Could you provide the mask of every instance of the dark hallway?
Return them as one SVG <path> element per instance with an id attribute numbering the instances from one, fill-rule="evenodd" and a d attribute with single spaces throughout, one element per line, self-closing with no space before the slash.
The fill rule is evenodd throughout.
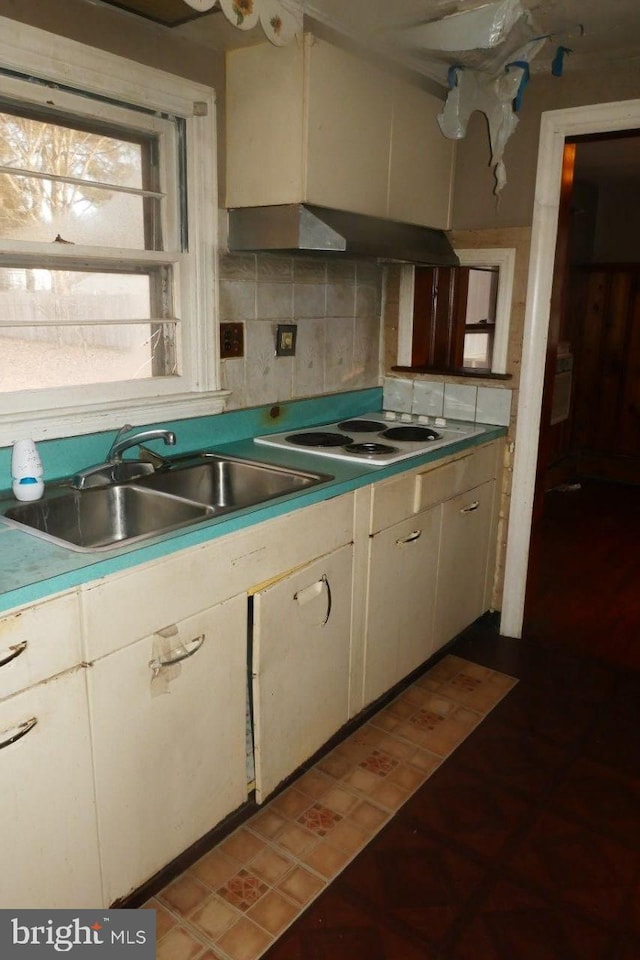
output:
<path id="1" fill-rule="evenodd" d="M 525 615 L 525 634 L 528 640 L 545 640 L 552 644 L 600 657 L 615 664 L 640 670 L 640 486 L 588 481 L 553 490 L 545 495 L 538 560 Z"/>

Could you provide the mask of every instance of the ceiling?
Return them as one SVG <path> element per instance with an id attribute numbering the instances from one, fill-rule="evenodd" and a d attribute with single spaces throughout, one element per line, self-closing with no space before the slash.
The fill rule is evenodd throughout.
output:
<path id="1" fill-rule="evenodd" d="M 606 69 L 608 65 L 625 61 L 637 61 L 640 69 L 640 0 L 520 0 L 530 11 L 541 33 L 552 37 L 532 63 L 533 72 L 547 71 L 559 43 L 573 49 L 566 69 Z M 417 55 L 398 46 L 394 33 L 400 28 L 422 24 L 454 12 L 473 9 L 483 4 L 486 0 L 284 0 L 290 4 L 302 7 L 307 17 L 355 42 L 400 61 L 414 70 L 438 79 L 442 76 L 425 55 Z M 230 25 L 217 6 L 202 15 L 182 0 L 101 0 L 107 4 L 142 15 L 166 26 L 181 37 L 217 50 L 263 41 L 264 37 L 259 26 L 249 31 L 239 30 Z"/>
<path id="2" fill-rule="evenodd" d="M 534 72 L 549 72 L 550 64 L 558 45 L 569 46 L 573 51 L 566 62 L 566 69 L 573 72 L 583 69 L 603 71 L 624 61 L 640 70 L 640 0 L 520 0 L 530 11 L 542 34 L 552 34 L 551 39 L 533 61 L 531 67 Z M 422 57 L 413 56 L 392 43 L 392 31 L 480 6 L 486 0 L 283 0 L 290 4 L 301 4 L 312 29 L 319 24 L 325 30 L 343 35 L 351 43 L 368 48 L 442 83 L 442 67 Z M 217 51 L 265 41 L 260 26 L 250 30 L 240 30 L 232 26 L 217 6 L 204 13 L 198 12 L 182 0 L 91 0 L 152 20 L 175 35 Z M 629 138 L 600 140 L 580 143 L 576 173 L 580 178 L 597 184 L 609 179 L 637 184 L 640 177 L 640 135 Z"/>

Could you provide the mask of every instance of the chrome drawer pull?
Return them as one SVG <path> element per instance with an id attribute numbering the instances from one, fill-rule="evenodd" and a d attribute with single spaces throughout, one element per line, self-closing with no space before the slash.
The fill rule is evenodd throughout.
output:
<path id="1" fill-rule="evenodd" d="M 332 594 L 330 584 L 326 575 L 323 575 L 318 581 L 294 594 L 293 598 L 299 605 L 303 605 L 314 597 L 318 596 L 324 584 L 327 591 L 327 608 L 325 616 L 319 625 L 325 625 L 329 619 L 332 607 Z"/>
<path id="2" fill-rule="evenodd" d="M 24 641 L 8 648 L 11 652 L 6 656 L 0 660 L 0 667 L 4 666 L 16 658 L 26 650 L 28 641 Z"/>
<path id="3" fill-rule="evenodd" d="M 396 540 L 396 544 L 400 546 L 410 543 L 414 542 L 420 538 L 422 534 L 422 530 L 416 530 L 409 535 L 405 538 L 400 538 Z"/>
<path id="4" fill-rule="evenodd" d="M 9 732 L 10 736 L 6 739 L 0 742 L 0 749 L 8 746 L 16 742 L 26 735 L 34 728 L 38 721 L 36 717 L 33 717 L 13 728 Z"/>
<path id="5" fill-rule="evenodd" d="M 480 500 L 476 500 L 467 506 L 460 509 L 460 513 L 469 513 L 474 511 L 478 509 L 480 505 Z"/>
<path id="6" fill-rule="evenodd" d="M 149 666 L 152 670 L 156 671 L 162 668 L 174 665 L 193 656 L 201 647 L 205 640 L 205 635 L 203 634 L 182 645 L 179 653 L 177 647 L 175 655 L 171 655 L 165 659 L 157 657 L 149 662 Z"/>

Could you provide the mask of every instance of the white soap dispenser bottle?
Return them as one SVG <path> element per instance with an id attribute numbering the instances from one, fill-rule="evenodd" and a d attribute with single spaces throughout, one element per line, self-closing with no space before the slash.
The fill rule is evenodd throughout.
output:
<path id="1" fill-rule="evenodd" d="M 11 463 L 12 489 L 15 497 L 21 501 L 32 501 L 40 499 L 44 493 L 43 471 L 42 464 L 34 441 L 30 439 L 17 440 L 13 446 Z"/>

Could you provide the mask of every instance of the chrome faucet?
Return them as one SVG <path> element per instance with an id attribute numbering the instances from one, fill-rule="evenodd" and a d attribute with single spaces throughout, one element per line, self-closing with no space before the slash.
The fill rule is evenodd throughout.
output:
<path id="1" fill-rule="evenodd" d="M 138 446 L 151 440 L 162 439 L 166 445 L 175 445 L 176 441 L 176 436 L 174 432 L 162 429 L 141 431 L 130 436 L 119 439 L 124 431 L 132 428 L 129 426 L 124 426 L 118 433 L 106 457 L 106 461 L 117 463 L 122 460 L 122 453 L 126 450 L 134 446 Z"/>
<path id="2" fill-rule="evenodd" d="M 104 462 L 81 470 L 72 479 L 72 486 L 79 489 L 127 481 L 152 472 L 166 461 L 161 456 L 143 446 L 145 442 L 162 439 L 166 445 L 176 445 L 176 434 L 172 431 L 161 429 L 139 431 L 129 436 L 123 436 L 133 427 L 126 423 L 117 433 Z M 122 455 L 127 449 L 139 445 L 141 452 L 140 459 L 124 460 Z"/>

